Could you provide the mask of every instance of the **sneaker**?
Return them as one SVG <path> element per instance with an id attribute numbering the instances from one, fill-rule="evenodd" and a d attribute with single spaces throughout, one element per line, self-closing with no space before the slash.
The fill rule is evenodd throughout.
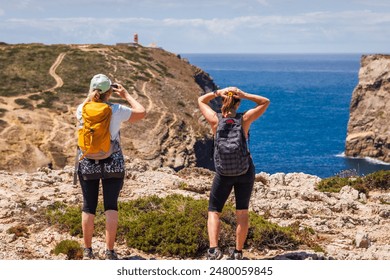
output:
<path id="1" fill-rule="evenodd" d="M 117 253 L 113 250 L 108 250 L 108 248 L 105 252 L 105 259 L 108 260 L 118 260 L 118 258 Z"/>
<path id="2" fill-rule="evenodd" d="M 235 249 L 231 250 L 229 258 L 231 260 L 241 260 L 243 259 L 243 255 L 242 251 L 239 251 Z"/>
<path id="3" fill-rule="evenodd" d="M 83 255 L 83 260 L 91 260 L 95 259 L 95 257 L 93 253 L 92 248 L 84 248 Z"/>
<path id="4" fill-rule="evenodd" d="M 212 248 L 208 249 L 207 254 L 207 259 L 210 260 L 218 260 L 222 259 L 223 255 L 223 254 L 219 247 L 215 247 L 217 248 Z"/>

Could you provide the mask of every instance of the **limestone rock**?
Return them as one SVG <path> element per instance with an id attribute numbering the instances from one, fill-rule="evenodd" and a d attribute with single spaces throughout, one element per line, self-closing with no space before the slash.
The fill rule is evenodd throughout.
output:
<path id="1" fill-rule="evenodd" d="M 361 248 L 368 248 L 370 246 L 371 242 L 368 236 L 368 234 L 362 231 L 358 231 L 356 235 L 355 240 L 356 247 Z"/>
<path id="2" fill-rule="evenodd" d="M 364 55 L 361 59 L 361 67 L 359 73 L 359 82 L 352 95 L 350 106 L 350 114 L 346 142 L 345 155 L 355 157 L 371 157 L 386 162 L 390 162 L 390 65 L 390 55 Z"/>

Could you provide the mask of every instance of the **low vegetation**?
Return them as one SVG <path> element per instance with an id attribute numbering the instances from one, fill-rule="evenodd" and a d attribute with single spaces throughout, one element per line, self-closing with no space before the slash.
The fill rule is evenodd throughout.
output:
<path id="1" fill-rule="evenodd" d="M 22 98 L 17 98 L 16 100 L 15 98 L 15 103 L 20 106 L 24 109 L 33 109 L 33 106 L 28 99 Z"/>
<path id="2" fill-rule="evenodd" d="M 52 46 L 48 46 L 40 44 L 30 44 L 28 45 L 20 44 L 18 45 L 11 45 L 4 47 L 0 53 L 0 64 L 1 66 L 0 77 L 2 84 L 0 92 L 0 96 L 16 96 L 31 92 L 37 92 L 54 86 L 55 82 L 53 78 L 47 73 L 59 54 L 67 49 L 64 45 Z"/>
<path id="3" fill-rule="evenodd" d="M 390 190 L 390 170 L 385 171 L 381 170 L 362 177 L 357 176 L 349 177 L 345 177 L 335 176 L 324 179 L 320 181 L 317 185 L 317 190 L 325 192 L 339 192 L 343 186 L 349 185 L 354 188 L 363 193 L 368 194 L 370 190 Z"/>
<path id="4" fill-rule="evenodd" d="M 27 227 L 23 225 L 15 225 L 17 226 L 10 227 L 6 232 L 9 234 L 14 234 L 15 236 L 15 238 L 24 237 L 29 237 L 29 235 L 30 235 Z"/>
<path id="5" fill-rule="evenodd" d="M 78 260 L 82 259 L 83 255 L 83 253 L 82 249 L 80 245 L 77 241 L 73 240 L 64 240 L 59 243 L 56 246 L 53 251 L 54 255 L 58 255 L 61 253 L 67 255 L 67 259 L 70 260 Z"/>
<path id="6" fill-rule="evenodd" d="M 166 256 L 174 256 L 184 258 L 195 258 L 203 254 L 208 247 L 207 222 L 207 200 L 199 200 L 179 195 L 172 195 L 165 198 L 160 198 L 156 196 L 151 196 L 119 204 L 118 242 L 126 242 L 128 246 L 150 253 L 154 253 Z M 315 242 L 315 231 L 300 227 L 297 223 L 290 227 L 281 227 L 268 221 L 263 217 L 251 212 L 250 217 L 250 227 L 246 246 L 260 250 L 265 248 L 290 250 L 302 245 L 318 250 L 318 246 Z M 48 210 L 46 214 L 49 224 L 55 224 L 74 235 L 81 235 L 81 209 L 77 207 L 69 207 L 61 203 L 54 203 Z M 224 250 L 235 245 L 235 229 L 236 225 L 234 205 L 227 204 L 221 216 L 221 241 L 220 245 Z M 104 235 L 105 221 L 102 206 L 99 205 L 96 217 L 96 234 Z"/>
<path id="7" fill-rule="evenodd" d="M 0 118 L 2 118 L 8 110 L 4 108 L 0 108 Z"/>

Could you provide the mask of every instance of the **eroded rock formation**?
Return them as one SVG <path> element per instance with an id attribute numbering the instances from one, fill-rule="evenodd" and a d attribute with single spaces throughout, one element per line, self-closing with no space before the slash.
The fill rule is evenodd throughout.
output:
<path id="1" fill-rule="evenodd" d="M 350 108 L 350 114 L 346 144 L 345 155 L 355 157 L 371 157 L 386 162 L 390 162 L 390 55 L 364 55 L 361 60 L 361 67 L 359 73 L 359 82 L 353 93 Z"/>

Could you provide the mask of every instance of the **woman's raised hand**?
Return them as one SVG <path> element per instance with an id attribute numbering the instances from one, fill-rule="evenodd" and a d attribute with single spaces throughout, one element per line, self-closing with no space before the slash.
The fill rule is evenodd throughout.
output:
<path id="1" fill-rule="evenodd" d="M 236 87 L 226 87 L 226 88 L 219 90 L 220 94 L 223 98 L 225 98 L 229 96 L 229 94 L 233 94 L 231 95 L 236 98 L 241 99 L 245 97 L 245 92 Z"/>
<path id="2" fill-rule="evenodd" d="M 114 87 L 112 88 L 114 92 L 120 96 L 120 97 L 125 99 L 126 97 L 127 90 L 120 84 L 116 83 L 117 87 L 116 88 Z"/>
<path id="3" fill-rule="evenodd" d="M 246 97 L 246 93 L 243 91 L 237 88 L 235 88 L 236 90 L 234 92 L 234 97 L 240 99 L 242 99 Z"/>

